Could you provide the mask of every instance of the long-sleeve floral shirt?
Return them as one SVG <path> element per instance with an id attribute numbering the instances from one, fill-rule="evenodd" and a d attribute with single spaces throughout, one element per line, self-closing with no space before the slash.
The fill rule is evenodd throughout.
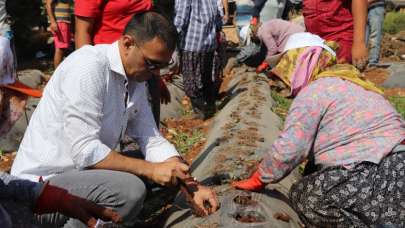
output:
<path id="1" fill-rule="evenodd" d="M 316 80 L 300 91 L 291 106 L 285 122 L 284 129 L 273 144 L 271 149 L 265 156 L 259 168 L 262 181 L 266 183 L 278 182 L 299 164 L 307 158 L 313 143 L 313 149 L 315 157 L 315 163 L 324 167 L 341 165 L 349 169 L 358 162 L 367 161 L 378 164 L 382 158 L 391 152 L 393 148 L 405 138 L 405 126 L 401 117 L 384 97 L 376 93 L 368 91 L 357 85 L 339 78 L 330 77 Z"/>

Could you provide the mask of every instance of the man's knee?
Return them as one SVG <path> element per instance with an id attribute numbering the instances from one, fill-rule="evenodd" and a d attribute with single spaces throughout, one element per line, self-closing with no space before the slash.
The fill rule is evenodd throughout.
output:
<path id="1" fill-rule="evenodd" d="M 123 185 L 120 190 L 121 199 L 124 200 L 122 206 L 117 210 L 123 218 L 125 224 L 129 226 L 133 225 L 136 219 L 136 217 L 142 208 L 144 200 L 146 196 L 146 189 L 145 185 L 142 180 L 138 177 L 132 174 L 128 174 Z"/>

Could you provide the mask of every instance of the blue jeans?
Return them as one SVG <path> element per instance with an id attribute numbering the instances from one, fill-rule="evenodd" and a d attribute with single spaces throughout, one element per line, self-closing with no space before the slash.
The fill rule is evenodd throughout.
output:
<path id="1" fill-rule="evenodd" d="M 377 64 L 379 60 L 379 58 L 382 36 L 382 30 L 384 18 L 384 10 L 385 12 L 384 6 L 376 6 L 374 7 L 373 7 L 368 10 L 367 31 L 366 39 L 370 48 L 369 51 L 369 64 Z"/>

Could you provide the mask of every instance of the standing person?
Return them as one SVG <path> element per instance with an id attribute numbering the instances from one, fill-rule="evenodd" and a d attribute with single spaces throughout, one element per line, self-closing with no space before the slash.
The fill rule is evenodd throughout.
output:
<path id="1" fill-rule="evenodd" d="M 174 23 L 180 35 L 178 48 L 180 53 L 181 68 L 181 72 L 183 76 L 184 87 L 186 95 L 190 98 L 194 112 L 198 118 L 205 119 L 209 118 L 215 113 L 216 87 L 214 81 L 217 76 L 213 75 L 213 71 L 214 59 L 218 61 L 218 58 L 214 58 L 214 53 L 218 45 L 217 33 L 221 30 L 223 13 L 223 9 L 222 2 L 217 0 L 205 0 L 189 1 L 175 0 L 175 16 Z"/>
<path id="2" fill-rule="evenodd" d="M 88 44 L 92 45 L 101 44 L 111 44 L 120 38 L 127 24 L 131 19 L 133 15 L 151 10 L 153 5 L 151 0 L 75 0 L 75 22 L 76 26 L 75 31 L 75 35 L 76 49 Z M 157 77 L 153 77 L 148 80 L 148 88 L 151 98 L 152 113 L 153 113 L 156 125 L 159 126 L 160 118 L 160 102 L 165 103 L 170 102 L 170 94 L 163 80 Z"/>
<path id="3" fill-rule="evenodd" d="M 368 52 L 365 43 L 365 36 L 367 16 L 367 0 L 334 0 L 330 1 L 324 0 L 303 0 L 303 14 L 307 31 L 317 35 L 326 40 L 336 41 L 339 45 L 339 49 L 337 50 L 338 62 L 343 63 L 351 63 L 361 69 L 365 67 L 368 59 Z"/>
<path id="4" fill-rule="evenodd" d="M 383 92 L 371 83 L 360 78 L 361 73 L 351 64 L 337 64 L 332 52 L 327 50 L 335 45 L 310 42 L 305 42 L 286 52 L 272 72 L 290 88 L 290 94 L 294 99 L 287 116 L 284 129 L 264 157 L 255 173 L 248 179 L 232 184 L 237 188 L 252 191 L 258 191 L 264 188 L 267 184 L 279 182 L 301 163 L 307 159 L 309 165 L 305 176 L 291 187 L 289 196 L 291 204 L 306 227 L 405 227 L 405 197 L 403 188 L 405 184 L 405 145 L 405 123 L 399 114 L 383 96 Z"/>
<path id="5" fill-rule="evenodd" d="M 29 181 L 12 176 L 4 172 L 0 172 L 0 227 L 4 228 L 19 227 L 35 227 L 34 213 L 38 214 L 53 213 L 59 212 L 67 216 L 78 219 L 90 227 L 94 227 L 97 218 L 110 221 L 119 222 L 120 218 L 118 214 L 110 209 L 99 206 L 91 202 L 73 195 L 61 188 L 52 185 L 48 183 L 38 183 Z M 43 94 L 41 91 L 30 88 L 16 80 L 13 60 L 14 60 L 13 54 L 10 47 L 10 40 L 0 34 L 0 66 L 4 66 L 0 70 L 0 137 L 7 133 L 11 129 L 15 123 L 23 114 L 28 96 L 39 97 Z"/>
<path id="6" fill-rule="evenodd" d="M 285 18 L 284 16 L 284 12 L 286 8 L 287 0 L 252 0 L 254 5 L 253 4 L 252 13 L 252 17 L 250 22 L 251 26 L 255 26 L 259 24 L 259 22 L 263 21 L 267 21 L 271 19 L 281 18 L 287 20 L 288 18 L 288 14 Z"/>
<path id="7" fill-rule="evenodd" d="M 133 15 L 119 40 L 111 44 L 86 45 L 69 55 L 59 66 L 45 88 L 43 96 L 33 114 L 16 156 L 11 173 L 16 176 L 38 182 L 41 178 L 56 186 L 66 189 L 71 193 L 115 210 L 122 216 L 124 226 L 133 227 L 137 216 L 143 205 L 146 189 L 141 177 L 165 186 L 175 185 L 179 179 L 184 180 L 190 177 L 188 166 L 184 164 L 174 146 L 164 138 L 156 127 L 147 99 L 145 81 L 162 68 L 168 65 L 176 45 L 177 32 L 174 26 L 160 14 L 150 12 Z M 195 189 L 194 200 L 207 214 L 215 211 L 218 205 L 215 193 L 210 189 L 198 184 Z M 123 133 L 137 141 L 146 160 L 129 157 L 115 151 Z M 67 227 L 83 227 L 78 221 L 56 214 L 50 214 L 39 217 L 42 224 L 56 225 L 63 224 Z M 212 206 L 210 210 L 203 206 L 207 203 Z"/>
<path id="8" fill-rule="evenodd" d="M 252 0 L 254 4 L 252 11 L 252 18 L 250 22 L 252 26 L 258 25 L 260 16 L 260 13 L 267 1 L 268 0 Z"/>
<path id="9" fill-rule="evenodd" d="M 54 55 L 54 68 L 56 69 L 62 60 L 68 49 L 70 47 L 72 34 L 71 27 L 71 21 L 73 1 L 71 0 L 46 0 L 46 10 L 49 18 L 50 24 L 49 28 L 52 33 L 54 37 L 55 54 Z"/>
<path id="10" fill-rule="evenodd" d="M 9 17 L 6 8 L 6 0 L 0 0 L 0 35 L 10 40 L 12 38 L 11 35 L 11 27 L 9 21 L 10 18 Z"/>
<path id="11" fill-rule="evenodd" d="M 382 32 L 384 19 L 385 9 L 385 0 L 368 0 L 368 9 L 367 32 L 367 39 L 369 47 L 369 54 L 368 58 L 369 66 L 374 66 L 379 62 L 380 50 L 382 38 Z"/>

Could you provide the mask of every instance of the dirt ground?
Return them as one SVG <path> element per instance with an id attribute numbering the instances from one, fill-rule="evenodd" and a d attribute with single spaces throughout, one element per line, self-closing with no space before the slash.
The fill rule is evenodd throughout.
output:
<path id="1" fill-rule="evenodd" d="M 380 56 L 381 58 L 381 62 L 392 62 L 405 61 L 405 31 L 402 31 L 394 35 L 386 34 L 384 34 L 381 46 Z"/>

